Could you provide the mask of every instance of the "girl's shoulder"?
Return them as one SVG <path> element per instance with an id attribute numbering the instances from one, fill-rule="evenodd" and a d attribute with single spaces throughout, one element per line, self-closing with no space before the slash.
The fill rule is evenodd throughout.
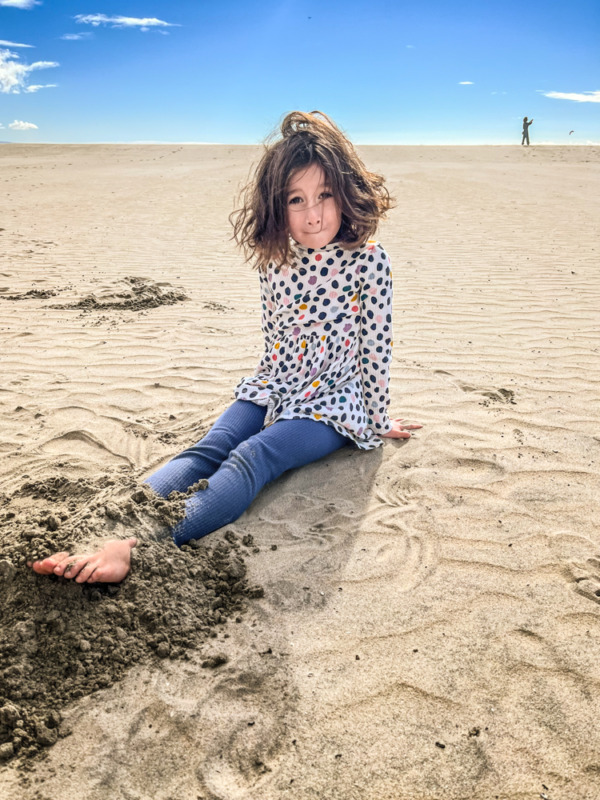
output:
<path id="1" fill-rule="evenodd" d="M 389 263 L 390 260 L 388 255 L 381 243 L 375 239 L 369 239 L 362 248 L 364 252 L 361 257 L 368 263 L 378 262 Z"/>
<path id="2" fill-rule="evenodd" d="M 387 255 L 384 249 L 382 244 L 376 239 L 370 239 L 365 243 L 364 248 L 370 253 L 379 253 Z"/>

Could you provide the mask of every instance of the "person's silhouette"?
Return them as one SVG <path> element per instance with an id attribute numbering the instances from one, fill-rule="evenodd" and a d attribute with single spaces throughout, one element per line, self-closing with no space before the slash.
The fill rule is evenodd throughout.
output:
<path id="1" fill-rule="evenodd" d="M 530 143 L 529 136 L 529 126 L 533 123 L 533 119 L 529 120 L 526 116 L 523 119 L 522 141 L 521 144 L 523 145 L 526 143 L 528 147 Z"/>

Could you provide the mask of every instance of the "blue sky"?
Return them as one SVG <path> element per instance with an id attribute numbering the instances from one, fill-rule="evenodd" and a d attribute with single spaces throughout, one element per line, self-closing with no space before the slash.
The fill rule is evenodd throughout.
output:
<path id="1" fill-rule="evenodd" d="M 482 144 L 519 143 L 522 116 L 533 118 L 532 143 L 600 143 L 600 2 L 596 0 L 455 0 L 135 0 L 0 0 L 0 141 L 55 142 L 199 142 L 254 143 L 262 140 L 286 111 L 321 109 L 334 118 L 357 143 L 392 144 Z"/>

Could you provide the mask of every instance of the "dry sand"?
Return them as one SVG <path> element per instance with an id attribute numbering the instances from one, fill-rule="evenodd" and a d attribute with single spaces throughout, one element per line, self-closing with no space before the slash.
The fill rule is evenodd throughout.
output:
<path id="1" fill-rule="evenodd" d="M 266 489 L 239 522 L 211 536 L 210 548 L 234 548 L 239 575 L 264 588 L 243 598 L 240 616 L 218 616 L 182 658 L 145 657 L 96 691 L 62 707 L 62 720 L 48 716 L 43 756 L 12 758 L 0 770 L 0 796 L 36 800 L 74 796 L 94 800 L 309 800 L 492 800 L 591 800 L 600 796 L 600 535 L 597 524 L 600 510 L 600 258 L 599 147 L 375 147 L 361 149 L 369 166 L 384 173 L 399 203 L 379 233 L 395 267 L 395 347 L 392 371 L 392 411 L 426 425 L 412 440 L 365 453 L 346 451 L 284 477 Z M 201 435 L 230 401 L 233 384 L 251 371 L 261 350 L 256 278 L 229 242 L 228 212 L 258 148 L 197 146 L 1 146 L 0 182 L 5 200 L 0 219 L 0 526 L 0 557 L 10 558 L 26 526 L 39 525 L 34 547 L 42 547 L 90 502 L 103 510 L 112 488 L 136 482 Z M 93 599 L 59 580 L 44 588 L 18 564 L 2 568 L 2 686 L 16 679 L 6 672 L 16 640 L 5 609 L 15 612 L 15 585 L 20 586 L 20 612 L 42 638 L 71 631 L 66 596 L 80 605 L 118 607 L 128 587 Z M 145 605 L 153 590 L 142 558 L 136 568 Z M 15 728 L 14 714 L 0 713 L 3 742 Z M 195 622 L 206 624 L 207 608 L 200 602 Z M 110 661 L 110 646 L 89 638 Z"/>

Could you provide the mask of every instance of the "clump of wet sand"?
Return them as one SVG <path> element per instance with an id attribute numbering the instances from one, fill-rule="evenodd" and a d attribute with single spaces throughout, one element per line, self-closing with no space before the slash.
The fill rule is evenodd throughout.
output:
<path id="1" fill-rule="evenodd" d="M 183 517 L 186 494 L 173 493 L 165 500 L 127 477 L 71 480 L 63 475 L 37 482 L 25 483 L 15 494 L 0 497 L 0 524 L 2 528 L 0 618 L 0 761 L 18 757 L 25 764 L 69 732 L 61 724 L 63 707 L 75 700 L 117 682 L 131 665 L 152 659 L 184 659 L 216 633 L 217 627 L 244 610 L 244 598 L 261 591 L 246 584 L 245 548 L 231 531 L 208 542 L 194 540 L 178 549 L 173 543 L 168 529 Z M 132 571 L 121 584 L 80 584 L 62 577 L 36 575 L 25 563 L 57 551 L 86 552 L 84 543 L 100 539 L 137 536 L 139 544 L 132 552 Z M 219 666 L 220 660 L 205 660 L 206 667 Z M 202 490 L 205 481 L 189 490 Z"/>
<path id="2" fill-rule="evenodd" d="M 73 300 L 58 304 L 52 304 L 52 308 L 89 312 L 109 310 L 140 311 L 170 305 L 190 300 L 182 287 L 176 287 L 167 282 L 158 282 L 148 278 L 137 276 L 126 276 L 117 282 Z M 55 297 L 60 293 L 74 288 L 71 285 L 44 289 L 33 288 L 20 292 L 6 293 L 7 287 L 0 288 L 0 300 L 9 301 L 36 300 L 45 300 Z"/>
<path id="3" fill-rule="evenodd" d="M 55 308 L 68 309 L 81 309 L 85 311 L 108 310 L 129 310 L 136 311 L 159 307 L 165 305 L 172 305 L 189 299 L 183 290 L 164 282 L 157 282 L 147 278 L 132 276 L 123 277 L 121 285 L 99 293 L 91 293 L 77 301 L 54 306 Z"/>

